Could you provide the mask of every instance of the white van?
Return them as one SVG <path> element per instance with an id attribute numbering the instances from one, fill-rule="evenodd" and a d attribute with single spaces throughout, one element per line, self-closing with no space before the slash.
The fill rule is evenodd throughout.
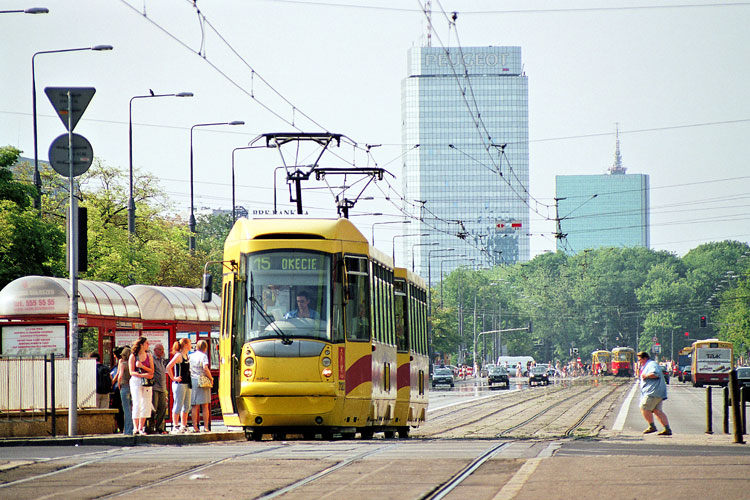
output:
<path id="1" fill-rule="evenodd" d="M 518 364 L 520 361 L 523 371 L 523 376 L 528 376 L 527 366 L 528 362 L 532 363 L 534 362 L 534 358 L 530 356 L 499 356 L 497 362 L 497 366 L 506 366 L 506 361 L 509 369 L 509 373 L 511 377 L 515 376 L 515 371 Z"/>

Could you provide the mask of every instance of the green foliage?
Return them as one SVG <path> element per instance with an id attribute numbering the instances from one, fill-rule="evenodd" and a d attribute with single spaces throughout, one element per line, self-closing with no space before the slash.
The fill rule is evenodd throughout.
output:
<path id="1" fill-rule="evenodd" d="M 65 234 L 59 228 L 46 223 L 40 218 L 37 210 L 31 208 L 34 187 L 15 180 L 10 168 L 18 159 L 20 151 L 12 146 L 0 147 L 0 289 L 14 279 L 30 274 L 53 275 L 60 273 L 64 268 L 64 252 Z"/>
<path id="2" fill-rule="evenodd" d="M 667 357 L 699 338 L 717 337 L 735 342 L 737 353 L 746 353 L 750 346 L 750 247 L 743 243 L 727 241 L 701 245 L 681 259 L 671 253 L 640 248 L 606 248 L 569 256 L 561 252 L 542 254 L 527 263 L 481 271 L 456 270 L 443 280 L 443 308 L 437 290 L 433 290 L 433 347 L 456 356 L 465 352 L 464 360 L 470 364 L 474 338 L 474 296 L 477 301 L 477 332 L 493 329 L 525 327 L 532 319 L 534 332 L 519 331 L 501 334 L 508 355 L 531 355 L 539 360 L 570 359 L 572 346 L 578 348 L 580 357 L 586 362 L 593 350 L 625 346 L 650 350 L 655 336 L 662 346 L 662 357 Z M 483 340 L 477 343 L 478 361 L 489 360 L 499 353 L 489 341 L 486 353 Z M 700 314 L 709 314 L 714 327 L 700 331 L 696 325 Z M 463 313 L 463 335 L 459 334 L 459 305 Z"/>

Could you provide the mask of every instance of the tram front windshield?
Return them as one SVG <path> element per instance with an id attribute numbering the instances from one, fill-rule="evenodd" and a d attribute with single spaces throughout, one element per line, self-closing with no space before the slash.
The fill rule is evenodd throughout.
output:
<path id="1" fill-rule="evenodd" d="M 292 251 L 255 252 L 248 256 L 248 296 L 246 340 L 279 337 L 284 339 L 302 337 L 330 340 L 331 334 L 329 315 L 329 304 L 331 276 L 331 258 L 327 255 L 314 252 Z"/>

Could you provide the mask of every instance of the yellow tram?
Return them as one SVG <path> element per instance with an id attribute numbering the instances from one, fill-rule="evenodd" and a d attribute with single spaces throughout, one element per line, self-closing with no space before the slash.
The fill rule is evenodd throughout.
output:
<path id="1" fill-rule="evenodd" d="M 594 370 L 594 373 L 598 375 L 605 375 L 610 373 L 611 359 L 611 352 L 604 350 L 597 350 L 592 353 L 592 370 Z"/>
<path id="2" fill-rule="evenodd" d="M 408 436 L 409 428 L 425 420 L 427 401 L 428 356 L 425 283 L 414 274 L 393 267 L 392 259 L 368 244 L 367 240 L 348 219 L 272 219 L 238 219 L 225 244 L 220 347 L 220 376 L 219 395 L 225 425 L 243 427 L 247 438 L 259 440 L 265 434 L 280 436 L 293 432 L 311 438 L 318 434 L 330 439 L 335 432 L 351 439 L 358 431 L 364 439 L 382 430 L 390 438 L 397 432 L 401 438 Z"/>

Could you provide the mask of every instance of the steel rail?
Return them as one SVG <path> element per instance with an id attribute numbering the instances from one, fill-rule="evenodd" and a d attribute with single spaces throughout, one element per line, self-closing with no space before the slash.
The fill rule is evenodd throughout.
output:
<path id="1" fill-rule="evenodd" d="M 492 458 L 504 448 L 510 444 L 509 442 L 504 442 L 494 446 L 478 457 L 458 473 L 446 482 L 442 484 L 421 498 L 423 500 L 438 500 L 442 499 L 469 477 L 480 467 L 486 462 Z"/>
<path id="2" fill-rule="evenodd" d="M 498 434 L 497 433 L 497 437 L 501 437 L 529 423 L 564 403 L 573 399 L 579 396 L 585 395 L 590 392 L 594 390 L 594 388 L 589 388 L 584 391 L 579 392 L 554 403 L 540 411 L 524 421 L 516 425 L 506 429 Z"/>
<path id="3" fill-rule="evenodd" d="M 255 500 L 268 500 L 290 492 L 336 471 L 353 463 L 372 455 L 377 454 L 400 445 L 399 443 L 389 445 L 380 447 L 374 450 L 369 450 L 330 466 L 325 469 L 293 483 L 285 487 L 281 488 L 259 497 L 255 497 Z"/>
<path id="4" fill-rule="evenodd" d="M 201 471 L 209 468 L 232 460 L 241 457 L 263 453 L 268 451 L 272 451 L 283 447 L 282 445 L 278 445 L 248 452 L 235 454 L 230 456 L 214 460 L 210 462 L 195 466 L 180 472 L 175 473 L 163 478 L 157 479 L 150 482 L 129 488 L 103 496 L 98 496 L 96 500 L 102 500 L 111 498 L 115 498 L 126 495 L 148 488 L 160 485 Z"/>
<path id="5" fill-rule="evenodd" d="M 621 386 L 617 385 L 612 387 L 610 391 L 604 395 L 592 405 L 589 408 L 579 420 L 565 431 L 564 434 L 566 437 L 570 437 L 573 433 L 590 415 L 596 407 L 600 404 L 607 398 L 611 396 L 611 395 Z"/>
<path id="6" fill-rule="evenodd" d="M 5 483 L 0 484 L 0 489 L 55 475 L 82 467 L 94 463 L 108 459 L 118 458 L 124 456 L 131 456 L 135 453 L 145 453 L 148 449 L 140 450 L 134 450 L 127 448 L 123 453 L 117 454 L 112 454 L 114 450 L 110 451 L 94 452 L 91 454 L 105 454 L 105 455 L 68 466 L 52 471 Z M 68 459 L 83 456 L 81 455 L 74 455 L 55 458 L 53 460 Z M 47 463 L 52 460 L 47 461 L 36 463 Z"/>

